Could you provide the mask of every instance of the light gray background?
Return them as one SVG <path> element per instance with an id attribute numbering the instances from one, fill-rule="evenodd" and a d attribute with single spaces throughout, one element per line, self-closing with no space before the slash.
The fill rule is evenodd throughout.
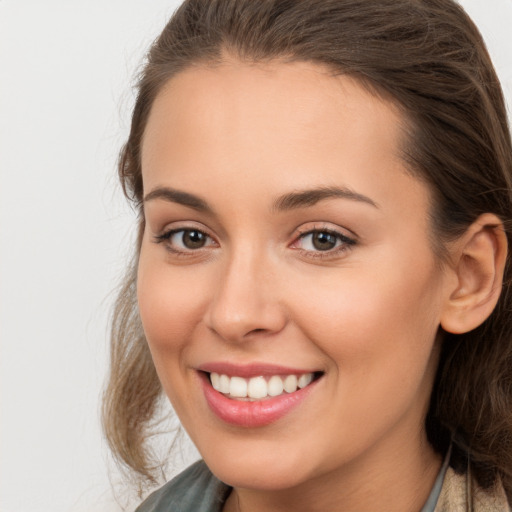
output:
<path id="1" fill-rule="evenodd" d="M 0 0 L 0 404 L 0 512 L 113 512 L 121 510 L 111 489 L 111 482 L 123 496 L 121 501 L 126 504 L 129 497 L 117 486 L 120 476 L 110 464 L 99 426 L 99 397 L 106 369 L 108 316 L 113 298 L 112 292 L 123 270 L 131 245 L 134 216 L 122 197 L 115 177 L 115 162 L 119 148 L 127 134 L 133 97 L 130 84 L 144 52 L 179 2 L 171 0 Z M 512 0 L 465 0 L 461 1 L 482 29 L 512 108 Z"/>

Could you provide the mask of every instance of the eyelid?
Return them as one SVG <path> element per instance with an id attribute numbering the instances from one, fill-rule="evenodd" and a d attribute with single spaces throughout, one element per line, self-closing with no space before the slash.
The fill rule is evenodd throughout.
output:
<path id="1" fill-rule="evenodd" d="M 293 240 L 287 247 L 296 250 L 309 258 L 336 258 L 358 243 L 358 237 L 350 230 L 326 223 L 313 223 L 303 225 L 297 228 Z M 197 225 L 200 224 L 189 220 L 189 222 L 178 222 L 167 226 L 159 233 L 153 235 L 153 241 L 158 244 L 163 244 L 168 251 L 177 256 L 188 256 L 197 255 L 211 249 L 221 247 L 215 236 L 211 234 L 210 230 L 203 225 Z M 327 233 L 336 237 L 337 241 L 334 247 L 325 249 L 307 249 L 300 246 L 300 241 L 316 233 Z M 172 237 L 178 233 L 197 230 L 208 238 L 207 242 L 202 246 L 195 248 L 180 247 L 181 244 L 171 243 Z"/>
<path id="2" fill-rule="evenodd" d="M 209 249 L 220 246 L 216 239 L 204 225 L 198 225 L 194 222 L 179 222 L 165 227 L 158 233 L 153 235 L 153 242 L 159 244 L 163 244 L 167 251 L 176 256 L 190 256 L 195 255 Z M 196 231 L 201 233 L 209 239 L 210 243 L 207 242 L 204 246 L 194 249 L 183 247 L 177 247 L 171 243 L 171 238 L 179 232 Z"/>
<path id="3" fill-rule="evenodd" d="M 326 232 L 341 236 L 343 238 L 349 239 L 355 242 L 359 241 L 359 236 L 353 231 L 347 228 L 336 225 L 326 222 L 312 222 L 303 224 L 299 227 L 294 230 L 295 234 L 291 236 L 293 236 L 294 240 L 311 233 L 318 232 Z"/>
<path id="4" fill-rule="evenodd" d="M 173 236 L 178 233 L 185 232 L 198 232 L 204 235 L 210 239 L 214 240 L 208 233 L 200 229 L 196 228 L 189 228 L 186 227 L 182 228 L 175 228 L 169 229 L 158 235 L 155 235 L 155 239 L 159 241 L 165 240 L 169 240 Z"/>
<path id="5" fill-rule="evenodd" d="M 164 224 L 162 228 L 158 228 L 156 225 L 153 230 L 152 228 L 154 238 L 162 237 L 171 232 L 183 231 L 187 230 L 189 231 L 196 230 L 201 232 L 207 235 L 213 239 L 217 238 L 212 234 L 211 229 L 206 226 L 202 223 L 194 220 L 184 220 L 180 221 L 171 222 Z"/>
<path id="6" fill-rule="evenodd" d="M 304 255 L 310 258 L 334 258 L 338 257 L 343 253 L 349 250 L 358 243 L 358 237 L 352 231 L 339 227 L 333 227 L 332 225 L 323 223 L 316 223 L 312 225 L 302 226 L 298 229 L 298 233 L 294 236 L 293 241 L 290 245 L 291 248 L 301 252 Z M 301 241 L 305 239 L 307 236 L 311 236 L 316 233 L 327 233 L 336 237 L 342 243 L 337 243 L 332 249 L 320 250 L 305 249 L 296 245 Z"/>

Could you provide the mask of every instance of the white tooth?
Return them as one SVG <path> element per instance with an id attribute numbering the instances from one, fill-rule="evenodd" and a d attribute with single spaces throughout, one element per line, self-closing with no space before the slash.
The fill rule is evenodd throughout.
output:
<path id="1" fill-rule="evenodd" d="M 220 389 L 220 378 L 219 374 L 213 372 L 210 374 L 210 378 L 212 386 L 215 390 L 219 391 Z"/>
<path id="2" fill-rule="evenodd" d="M 248 397 L 256 399 L 263 398 L 267 396 L 267 383 L 264 377 L 258 376 L 260 377 L 254 377 L 249 380 L 247 393 Z"/>
<path id="3" fill-rule="evenodd" d="M 294 375 L 289 375 L 285 378 L 284 385 L 284 389 L 287 393 L 291 393 L 296 391 L 297 389 L 297 377 Z"/>
<path id="4" fill-rule="evenodd" d="M 230 391 L 230 378 L 226 375 L 220 375 L 219 382 L 219 390 L 221 393 L 228 394 Z"/>
<path id="5" fill-rule="evenodd" d="M 311 373 L 307 373 L 309 374 L 304 374 L 299 377 L 298 382 L 298 386 L 299 388 L 303 388 L 305 387 L 311 383 L 313 379 L 313 374 Z"/>
<path id="6" fill-rule="evenodd" d="M 240 398 L 247 397 L 247 382 L 244 378 L 238 377 L 231 377 L 230 381 L 229 390 L 229 394 L 234 397 Z"/>
<path id="7" fill-rule="evenodd" d="M 268 395 L 271 396 L 277 396 L 282 394 L 283 392 L 284 387 L 282 378 L 278 376 L 273 376 L 269 379 L 268 384 Z"/>

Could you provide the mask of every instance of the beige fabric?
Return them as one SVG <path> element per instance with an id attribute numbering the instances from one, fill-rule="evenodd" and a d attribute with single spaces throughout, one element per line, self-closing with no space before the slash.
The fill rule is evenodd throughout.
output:
<path id="1" fill-rule="evenodd" d="M 434 512 L 510 512 L 512 509 L 508 503 L 505 493 L 501 485 L 490 492 L 485 491 L 478 486 L 468 474 L 458 475 L 452 468 L 448 468 L 438 502 L 435 508 Z"/>

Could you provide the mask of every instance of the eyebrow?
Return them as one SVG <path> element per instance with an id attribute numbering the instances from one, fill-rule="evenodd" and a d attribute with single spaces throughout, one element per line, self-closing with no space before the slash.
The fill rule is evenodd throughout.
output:
<path id="1" fill-rule="evenodd" d="M 273 210 L 278 211 L 287 211 L 312 206 L 321 201 L 326 199 L 337 198 L 346 199 L 365 203 L 377 208 L 379 207 L 373 200 L 366 196 L 344 187 L 324 187 L 288 193 L 278 198 L 273 205 Z"/>
<path id="2" fill-rule="evenodd" d="M 157 199 L 161 199 L 170 202 L 176 203 L 196 210 L 202 212 L 213 213 L 212 209 L 205 200 L 193 194 L 167 187 L 157 187 L 147 194 L 144 198 L 144 202 L 146 202 Z"/>
<path id="3" fill-rule="evenodd" d="M 377 208 L 379 207 L 373 200 L 366 196 L 344 187 L 320 187 L 318 188 L 310 189 L 292 192 L 279 197 L 273 202 L 272 211 L 276 211 L 281 212 L 313 206 L 320 201 L 327 199 L 336 198 L 346 199 L 365 203 Z M 167 187 L 157 187 L 147 194 L 144 198 L 144 202 L 159 199 L 178 204 L 206 213 L 213 213 L 213 209 L 205 200 L 200 197 L 190 193 Z"/>

